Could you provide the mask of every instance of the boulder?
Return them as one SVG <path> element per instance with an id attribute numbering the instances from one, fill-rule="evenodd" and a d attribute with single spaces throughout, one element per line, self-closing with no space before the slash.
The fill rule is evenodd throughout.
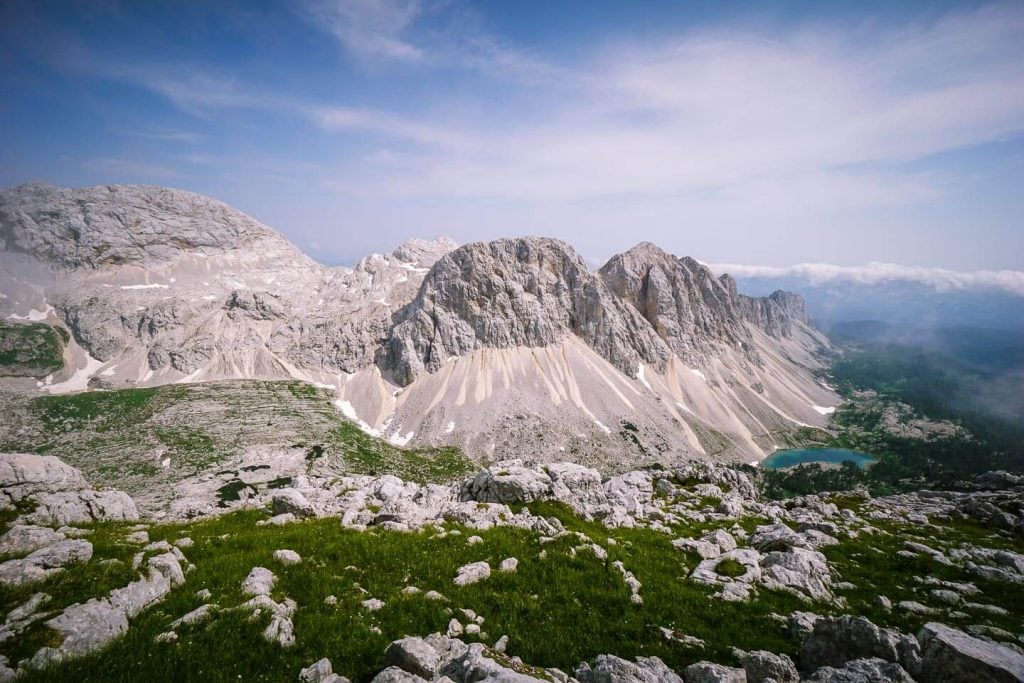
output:
<path id="1" fill-rule="evenodd" d="M 332 665 L 329 659 L 324 658 L 301 670 L 299 676 L 300 683 L 349 683 L 348 679 L 333 673 Z"/>
<path id="2" fill-rule="evenodd" d="M 293 623 L 289 617 L 278 615 L 274 615 L 269 624 L 262 634 L 265 640 L 269 642 L 275 642 L 282 647 L 287 648 L 295 645 L 294 627 Z"/>
<path id="3" fill-rule="evenodd" d="M 730 667 L 706 661 L 702 661 L 691 665 L 684 672 L 686 683 L 747 683 L 747 676 L 743 669 Z"/>
<path id="4" fill-rule="evenodd" d="M 71 605 L 60 614 L 46 622 L 46 626 L 58 633 L 60 638 L 59 650 L 61 654 L 75 656 L 87 654 L 104 646 L 127 633 L 129 626 L 128 619 L 124 611 L 112 605 L 107 599 L 92 599 L 85 603 Z"/>
<path id="5" fill-rule="evenodd" d="M 15 587 L 38 582 L 62 571 L 65 566 L 88 561 L 92 557 L 93 549 L 92 544 L 87 541 L 75 539 L 76 540 L 64 540 L 36 550 L 24 558 L 7 561 L 0 565 L 0 584 Z"/>
<path id="6" fill-rule="evenodd" d="M 293 565 L 301 563 L 302 559 L 298 553 L 292 550 L 284 549 L 280 549 L 275 551 L 273 555 L 274 559 L 283 564 L 288 565 Z"/>
<path id="7" fill-rule="evenodd" d="M 14 525 L 0 539 L 0 554 L 27 554 L 46 546 L 52 545 L 66 539 L 65 535 L 47 527 L 31 525 Z"/>
<path id="8" fill-rule="evenodd" d="M 242 586 L 242 590 L 244 594 L 255 596 L 269 596 L 276 581 L 276 576 L 268 569 L 261 567 L 254 567 L 243 581 Z"/>
<path id="9" fill-rule="evenodd" d="M 424 678 L 430 679 L 436 675 L 441 663 L 438 653 L 428 642 L 421 638 L 415 637 L 408 637 L 392 642 L 385 651 L 384 662 L 386 666 L 396 666 L 405 671 Z"/>
<path id="10" fill-rule="evenodd" d="M 807 540 L 800 534 L 783 524 L 760 525 L 750 537 L 748 542 L 750 546 L 762 552 L 785 551 L 791 548 L 805 548 L 808 544 Z"/>
<path id="11" fill-rule="evenodd" d="M 846 615 L 839 617 L 818 617 L 814 622 L 812 631 L 803 639 L 799 659 L 803 671 L 811 672 L 825 666 L 841 667 L 850 660 L 878 658 L 888 662 L 914 661 L 916 649 L 913 644 L 896 631 L 878 627 L 866 618 Z"/>
<path id="12" fill-rule="evenodd" d="M 407 672 L 396 666 L 391 666 L 378 673 L 371 681 L 371 683 L 428 683 L 426 679 L 411 673 Z"/>
<path id="13" fill-rule="evenodd" d="M 271 500 L 272 511 L 274 515 L 292 514 L 299 518 L 307 518 L 316 516 L 316 512 L 312 504 L 303 493 L 293 488 L 283 488 L 275 492 Z"/>
<path id="14" fill-rule="evenodd" d="M 914 683 L 914 680 L 900 665 L 877 658 L 855 659 L 847 662 L 841 667 L 821 667 L 812 674 L 805 680 L 809 683 Z"/>
<path id="15" fill-rule="evenodd" d="M 582 683 L 683 683 L 683 679 L 665 665 L 663 661 L 656 657 L 637 657 L 635 663 L 612 655 L 599 655 L 592 666 L 585 664 L 581 665 L 576 672 L 576 678 Z"/>
<path id="16" fill-rule="evenodd" d="M 825 556 L 819 552 L 799 547 L 792 547 L 788 552 L 770 552 L 761 559 L 761 581 L 767 588 L 787 591 L 806 599 L 821 600 L 831 598 L 831 576 Z"/>
<path id="17" fill-rule="evenodd" d="M 988 641 L 975 638 L 957 629 L 933 622 L 925 625 L 917 635 L 921 648 L 921 670 L 917 677 L 922 683 L 960 680 L 981 683 L 1007 683 L 1024 680 L 1024 654 L 1010 648 Z"/>
<path id="18" fill-rule="evenodd" d="M 20 453 L 2 453 L 0 457 L 0 491 L 14 501 L 38 492 L 42 493 L 63 490 L 75 490 L 87 488 L 88 484 L 78 469 L 64 463 L 54 456 Z"/>
<path id="19" fill-rule="evenodd" d="M 489 577 L 491 573 L 490 565 L 485 561 L 481 561 L 462 566 L 457 570 L 457 574 L 454 580 L 455 585 L 463 586 L 478 582 Z"/>
<path id="20" fill-rule="evenodd" d="M 467 648 L 465 652 L 444 664 L 439 672 L 440 676 L 447 676 L 456 682 L 470 682 L 490 680 L 503 683 L 534 683 L 540 680 L 509 668 L 486 656 L 486 649 L 481 643 L 471 643 Z"/>
<path id="21" fill-rule="evenodd" d="M 54 526 L 82 524 L 97 521 L 134 521 L 140 518 L 136 505 L 128 494 L 114 490 L 104 491 L 84 490 L 82 491 L 62 491 L 35 494 L 33 498 L 37 505 L 36 509 L 22 518 L 26 521 L 37 524 L 46 524 Z"/>
<path id="22" fill-rule="evenodd" d="M 793 661 L 788 656 L 776 654 L 766 651 L 743 652 L 739 659 L 748 681 L 759 683 L 767 679 L 771 679 L 777 683 L 798 683 L 800 679 L 799 674 Z"/>

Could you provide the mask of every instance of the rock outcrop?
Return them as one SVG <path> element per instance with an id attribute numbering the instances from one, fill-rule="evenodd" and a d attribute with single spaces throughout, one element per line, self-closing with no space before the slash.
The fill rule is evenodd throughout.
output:
<path id="1" fill-rule="evenodd" d="M 21 505 L 34 506 L 33 510 L 20 516 L 22 520 L 31 524 L 58 526 L 104 520 L 137 520 L 139 515 L 133 500 L 124 491 L 91 489 L 79 470 L 64 463 L 55 457 L 32 454 L 0 453 L 0 509 Z"/>

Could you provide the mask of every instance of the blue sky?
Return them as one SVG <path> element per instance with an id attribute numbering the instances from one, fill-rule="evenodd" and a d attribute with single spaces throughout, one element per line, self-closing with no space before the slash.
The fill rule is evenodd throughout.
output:
<path id="1" fill-rule="evenodd" d="M 465 2 L 458 0 L 301 0 L 274 2 L 106 2 L 4 2 L 0 15 L 0 187 L 38 180 L 69 186 L 108 183 L 148 183 L 179 187 L 220 198 L 281 231 L 307 252 L 326 262 L 349 262 L 368 252 L 388 250 L 408 237 L 447 234 L 461 242 L 527 233 L 563 237 L 596 262 L 643 239 L 708 262 L 782 266 L 809 261 L 849 265 L 878 261 L 964 270 L 1024 267 L 1024 2 L 996 3 Z"/>

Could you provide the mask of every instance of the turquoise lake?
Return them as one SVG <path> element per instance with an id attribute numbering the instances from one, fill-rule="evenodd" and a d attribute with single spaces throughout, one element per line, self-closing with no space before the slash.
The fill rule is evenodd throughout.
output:
<path id="1" fill-rule="evenodd" d="M 853 461 L 862 469 L 877 459 L 866 453 L 846 449 L 826 448 L 813 448 L 811 449 L 786 449 L 777 451 L 761 462 L 761 466 L 768 469 L 780 469 L 800 464 L 817 462 L 822 463 L 841 463 L 845 461 Z"/>

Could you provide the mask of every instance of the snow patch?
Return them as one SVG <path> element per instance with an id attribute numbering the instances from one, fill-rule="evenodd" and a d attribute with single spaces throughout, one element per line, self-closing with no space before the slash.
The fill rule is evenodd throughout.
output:
<path id="1" fill-rule="evenodd" d="M 56 384 L 51 384 L 48 382 L 42 387 L 42 391 L 53 394 L 60 394 L 86 390 L 90 379 L 104 364 L 104 362 L 94 358 L 86 352 L 86 363 L 85 367 L 77 369 L 71 377 L 64 381 Z"/>
<path id="2" fill-rule="evenodd" d="M 825 407 L 814 405 L 813 404 L 812 408 L 822 415 L 829 415 L 834 413 L 836 409 L 835 407 Z"/>
<path id="3" fill-rule="evenodd" d="M 27 315 L 23 316 L 15 314 L 10 314 L 7 318 L 14 320 L 20 320 L 34 322 L 44 321 L 48 317 L 49 312 L 53 310 L 51 306 L 47 306 L 45 310 L 40 311 L 32 308 Z"/>
<path id="4" fill-rule="evenodd" d="M 653 391 L 653 389 L 646 379 L 645 376 L 645 367 L 643 363 L 640 363 L 637 373 L 637 380 L 643 384 L 646 388 Z"/>
<path id="5" fill-rule="evenodd" d="M 456 425 L 454 421 L 450 421 L 446 426 L 444 430 L 444 434 L 449 434 L 453 432 L 456 426 Z"/>
<path id="6" fill-rule="evenodd" d="M 170 458 L 166 458 L 161 461 L 161 464 L 164 469 L 168 469 L 170 465 L 171 461 L 171 459 Z"/>
<path id="7" fill-rule="evenodd" d="M 353 422 L 363 431 L 371 436 L 380 437 L 381 431 L 373 428 L 359 418 L 353 406 L 349 401 L 342 399 L 338 399 L 334 403 L 337 408 L 341 411 L 344 416 Z"/>
<path id="8" fill-rule="evenodd" d="M 594 422 L 597 426 L 607 434 L 611 435 L 611 429 L 609 428 L 601 422 L 595 418 Z"/>
<path id="9" fill-rule="evenodd" d="M 398 447 L 404 447 L 411 441 L 415 433 L 414 431 L 410 431 L 403 437 L 396 431 L 389 439 L 390 443 Z"/>
<path id="10" fill-rule="evenodd" d="M 182 384 L 186 384 L 194 382 L 198 377 L 203 370 L 203 367 L 195 371 L 176 381 L 175 383 Z"/>
<path id="11" fill-rule="evenodd" d="M 156 283 L 150 284 L 122 285 L 121 284 L 120 289 L 125 290 L 133 290 L 156 289 L 170 289 L 169 285 L 162 284 Z"/>
<path id="12" fill-rule="evenodd" d="M 700 370 L 693 368 L 689 368 L 691 372 L 701 379 L 702 380 L 706 382 L 707 380 L 706 376 Z"/>

